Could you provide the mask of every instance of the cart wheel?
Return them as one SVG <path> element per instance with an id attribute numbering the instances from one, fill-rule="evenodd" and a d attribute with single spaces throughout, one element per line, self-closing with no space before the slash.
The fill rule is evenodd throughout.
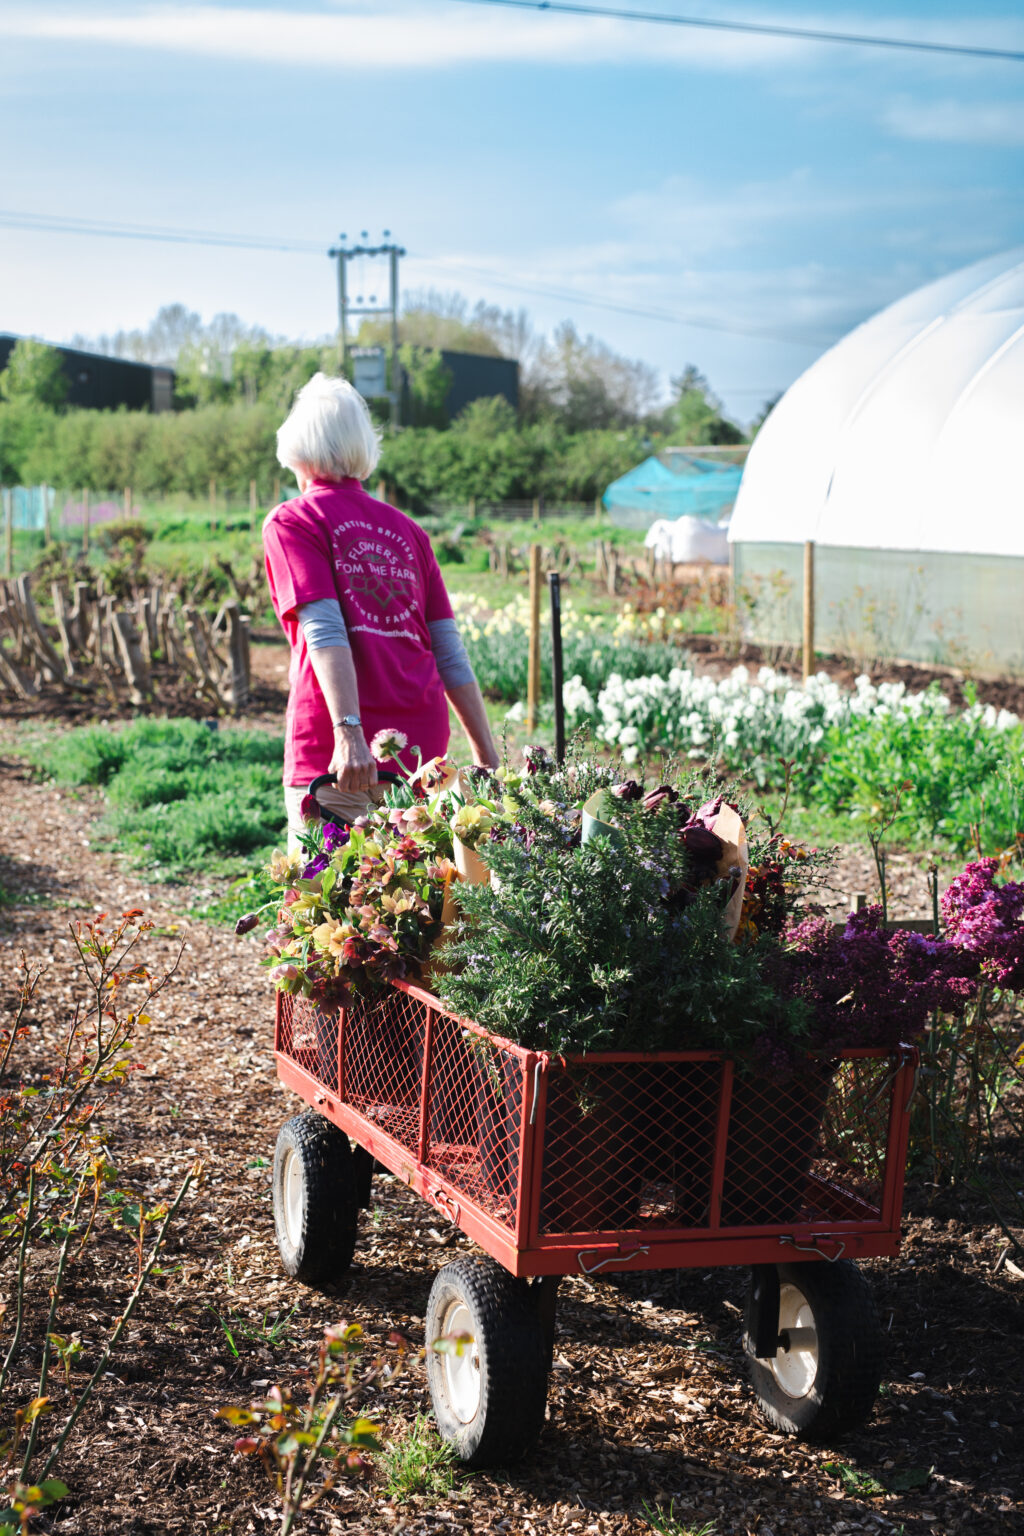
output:
<path id="1" fill-rule="evenodd" d="M 289 1120 L 281 1129 L 276 1143 L 273 1174 L 273 1202 L 277 1242 L 286 1274 L 312 1285 L 333 1280 L 349 1268 L 354 1251 L 358 1211 L 358 1197 L 349 1141 L 334 1125 L 316 1112 L 308 1111 Z"/>
<path id="2" fill-rule="evenodd" d="M 858 1428 L 870 1414 L 881 1381 L 882 1336 L 869 1285 L 852 1261 L 831 1262 L 811 1262 L 779 1266 L 779 1334 L 797 1336 L 773 1358 L 748 1360 L 751 1378 L 763 1417 L 776 1429 L 809 1441 L 825 1442 Z"/>
<path id="3" fill-rule="evenodd" d="M 548 1367 L 544 1325 L 527 1281 L 516 1279 L 490 1258 L 463 1257 L 444 1267 L 436 1276 L 429 1298 L 426 1317 L 427 1376 L 439 1431 L 465 1465 L 478 1468 L 508 1463 L 520 1458 L 535 1444 L 543 1424 L 546 1403 Z M 463 1333 L 472 1339 L 458 1351 L 440 1352 L 428 1348 L 439 1338 Z"/>

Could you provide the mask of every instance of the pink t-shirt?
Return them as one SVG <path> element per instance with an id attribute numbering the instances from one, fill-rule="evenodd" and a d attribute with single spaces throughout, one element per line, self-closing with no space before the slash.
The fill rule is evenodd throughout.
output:
<path id="1" fill-rule="evenodd" d="M 338 599 L 347 628 L 358 683 L 359 711 L 368 742 L 380 729 L 396 727 L 428 758 L 445 753 L 449 738 L 448 705 L 431 649 L 429 623 L 452 616 L 451 605 L 428 537 L 407 515 L 367 494 L 355 478 L 336 483 L 314 480 L 304 494 L 275 508 L 264 521 L 263 534 L 267 574 L 273 606 L 291 646 L 285 749 L 284 783 L 303 786 L 328 769 L 335 736 L 329 710 L 315 676 L 296 609 L 315 600 Z M 401 754 L 408 766 L 416 766 L 413 754 Z"/>

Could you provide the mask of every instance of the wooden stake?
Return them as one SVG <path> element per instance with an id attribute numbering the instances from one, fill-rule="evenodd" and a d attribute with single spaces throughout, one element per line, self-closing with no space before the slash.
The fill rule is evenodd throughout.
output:
<path id="1" fill-rule="evenodd" d="M 124 489 L 123 504 L 123 515 L 127 518 L 132 515 L 132 494 L 131 487 L 129 486 Z"/>
<path id="2" fill-rule="evenodd" d="M 211 514 L 215 514 L 217 509 L 217 490 L 215 478 L 211 478 L 209 482 L 209 501 Z"/>
<path id="3" fill-rule="evenodd" d="M 532 734 L 536 727 L 540 687 L 540 609 L 541 577 L 541 546 L 535 542 L 530 547 L 530 618 L 526 726 L 528 733 Z"/>
<path id="4" fill-rule="evenodd" d="M 539 526 L 541 519 L 541 503 L 540 498 L 534 498 L 532 504 L 533 522 Z"/>
<path id="5" fill-rule="evenodd" d="M 806 541 L 804 548 L 803 621 L 803 678 L 805 682 L 813 675 L 815 647 L 815 604 L 814 556 L 815 546 L 813 541 Z"/>
<path id="6" fill-rule="evenodd" d="M 85 557 L 89 553 L 90 535 L 90 493 L 87 486 L 83 491 L 83 519 L 82 553 Z"/>

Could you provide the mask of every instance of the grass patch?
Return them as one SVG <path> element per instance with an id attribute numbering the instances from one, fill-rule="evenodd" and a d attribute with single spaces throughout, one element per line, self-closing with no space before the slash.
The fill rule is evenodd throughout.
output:
<path id="1" fill-rule="evenodd" d="M 411 1427 L 404 1435 L 388 1444 L 378 1460 L 383 1475 L 385 1496 L 405 1499 L 416 1493 L 444 1497 L 452 1493 L 455 1481 L 455 1454 L 453 1448 L 442 1440 L 429 1415 L 417 1415 Z"/>
<path id="2" fill-rule="evenodd" d="M 208 874 L 250 878 L 251 865 L 281 839 L 285 824 L 281 783 L 283 739 L 271 733 L 214 729 L 202 722 L 146 719 L 115 732 L 107 727 L 86 727 L 29 746 L 27 754 L 37 769 L 63 786 L 93 785 L 103 789 L 108 810 L 101 827 L 113 845 L 134 861 L 171 877 L 193 868 Z"/>

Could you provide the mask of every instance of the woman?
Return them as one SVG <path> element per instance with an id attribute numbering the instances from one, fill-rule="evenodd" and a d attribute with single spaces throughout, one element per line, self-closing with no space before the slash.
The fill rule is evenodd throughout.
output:
<path id="1" fill-rule="evenodd" d="M 494 767 L 498 760 L 482 697 L 455 623 L 448 595 L 427 535 L 408 516 L 369 495 L 361 486 L 377 465 L 380 443 L 363 398 L 343 379 L 318 373 L 298 394 L 295 405 L 277 435 L 278 461 L 295 473 L 301 494 L 270 512 L 262 530 L 272 603 L 291 646 L 284 777 L 290 840 L 302 827 L 300 804 L 311 780 L 326 770 L 334 774 L 339 795 L 324 803 L 341 815 L 364 808 L 378 775 L 370 744 L 378 731 L 394 727 L 407 738 L 402 760 L 414 768 L 416 746 L 426 760 L 446 753 L 449 739 L 449 702 L 467 735 L 474 763 Z"/>

